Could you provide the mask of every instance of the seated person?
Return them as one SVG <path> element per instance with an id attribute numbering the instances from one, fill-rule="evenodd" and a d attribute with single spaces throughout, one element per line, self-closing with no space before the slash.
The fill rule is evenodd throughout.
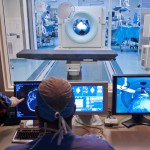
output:
<path id="1" fill-rule="evenodd" d="M 7 111 L 9 107 L 14 107 L 24 100 L 24 98 L 20 99 L 18 99 L 15 97 L 7 98 L 9 97 L 5 96 L 1 91 L 0 93 L 0 124 L 4 123 L 7 118 Z"/>
<path id="2" fill-rule="evenodd" d="M 114 148 L 106 141 L 93 135 L 89 135 L 81 136 L 72 133 L 71 128 L 71 124 L 72 118 L 75 112 L 76 107 L 75 106 L 75 100 L 71 85 L 65 80 L 64 79 L 56 78 L 50 78 L 46 80 L 43 80 L 40 84 L 38 88 L 37 101 L 37 107 L 35 108 L 37 116 L 39 121 L 39 125 L 41 133 L 39 137 L 35 140 L 31 142 L 24 144 L 7 147 L 6 150 L 51 150 L 70 150 L 74 149 L 79 150 L 114 150 Z"/>

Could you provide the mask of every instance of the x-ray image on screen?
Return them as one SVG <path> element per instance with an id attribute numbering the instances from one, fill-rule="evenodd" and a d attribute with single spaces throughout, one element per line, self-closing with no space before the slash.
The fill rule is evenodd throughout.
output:
<path id="1" fill-rule="evenodd" d="M 37 96 L 39 82 L 28 82 L 16 83 L 15 81 L 15 96 L 20 99 L 21 98 L 25 98 L 25 100 L 17 106 L 17 117 L 20 118 L 35 118 L 35 106 L 37 105 L 36 98 L 36 94 Z"/>
<path id="2" fill-rule="evenodd" d="M 117 79 L 117 94 L 116 111 L 118 113 L 150 113 L 150 78 L 144 77 L 139 78 L 139 77 L 121 77 Z"/>
<path id="3" fill-rule="evenodd" d="M 35 106 L 37 105 L 36 98 L 37 92 L 37 88 L 33 88 L 35 89 L 31 89 L 28 94 L 27 97 L 27 105 L 29 109 L 29 110 L 34 112 L 35 110 Z"/>

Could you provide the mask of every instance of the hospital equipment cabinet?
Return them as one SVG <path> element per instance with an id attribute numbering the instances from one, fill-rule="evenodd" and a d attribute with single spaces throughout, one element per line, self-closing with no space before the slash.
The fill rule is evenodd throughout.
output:
<path id="1" fill-rule="evenodd" d="M 142 46 L 141 55 L 141 64 L 144 68 L 149 70 L 150 68 L 150 45 L 144 45 Z"/>

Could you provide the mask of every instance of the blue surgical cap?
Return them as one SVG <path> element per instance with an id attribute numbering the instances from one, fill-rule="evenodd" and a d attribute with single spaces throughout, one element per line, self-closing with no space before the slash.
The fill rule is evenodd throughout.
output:
<path id="1" fill-rule="evenodd" d="M 65 80 L 61 78 L 50 78 L 46 80 L 43 80 L 40 84 L 38 88 L 37 100 L 38 110 L 40 117 L 48 121 L 52 122 L 56 120 L 57 119 L 56 114 L 56 112 L 60 112 L 58 113 L 64 118 L 66 118 L 74 114 L 74 106 L 75 100 L 71 85 Z"/>
<path id="2" fill-rule="evenodd" d="M 66 118 L 74 114 L 74 105 L 75 101 L 73 93 L 72 96 L 70 100 L 64 108 L 64 109 L 60 111 L 56 110 L 46 103 L 46 102 L 41 96 L 39 92 L 38 92 L 37 96 L 37 100 L 38 110 L 40 117 L 48 121 L 53 122 L 56 120 L 57 120 L 56 112 L 59 112 L 60 116 L 63 116 L 61 117 Z"/>

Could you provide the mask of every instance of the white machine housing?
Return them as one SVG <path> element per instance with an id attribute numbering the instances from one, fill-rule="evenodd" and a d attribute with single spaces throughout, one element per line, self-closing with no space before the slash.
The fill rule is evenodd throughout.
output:
<path id="1" fill-rule="evenodd" d="M 148 14 L 144 16 L 144 20 L 143 33 L 144 38 L 145 37 L 149 37 L 150 39 L 150 14 Z"/>
<path id="2" fill-rule="evenodd" d="M 70 18 L 62 19 L 58 19 L 58 44 L 59 48 L 105 48 L 105 43 L 106 25 L 106 19 L 105 8 L 100 6 L 75 6 L 75 11 Z M 73 24 L 77 17 L 79 17 L 89 20 L 90 30 L 86 35 L 82 35 L 82 36 L 75 33 L 73 29 Z"/>

